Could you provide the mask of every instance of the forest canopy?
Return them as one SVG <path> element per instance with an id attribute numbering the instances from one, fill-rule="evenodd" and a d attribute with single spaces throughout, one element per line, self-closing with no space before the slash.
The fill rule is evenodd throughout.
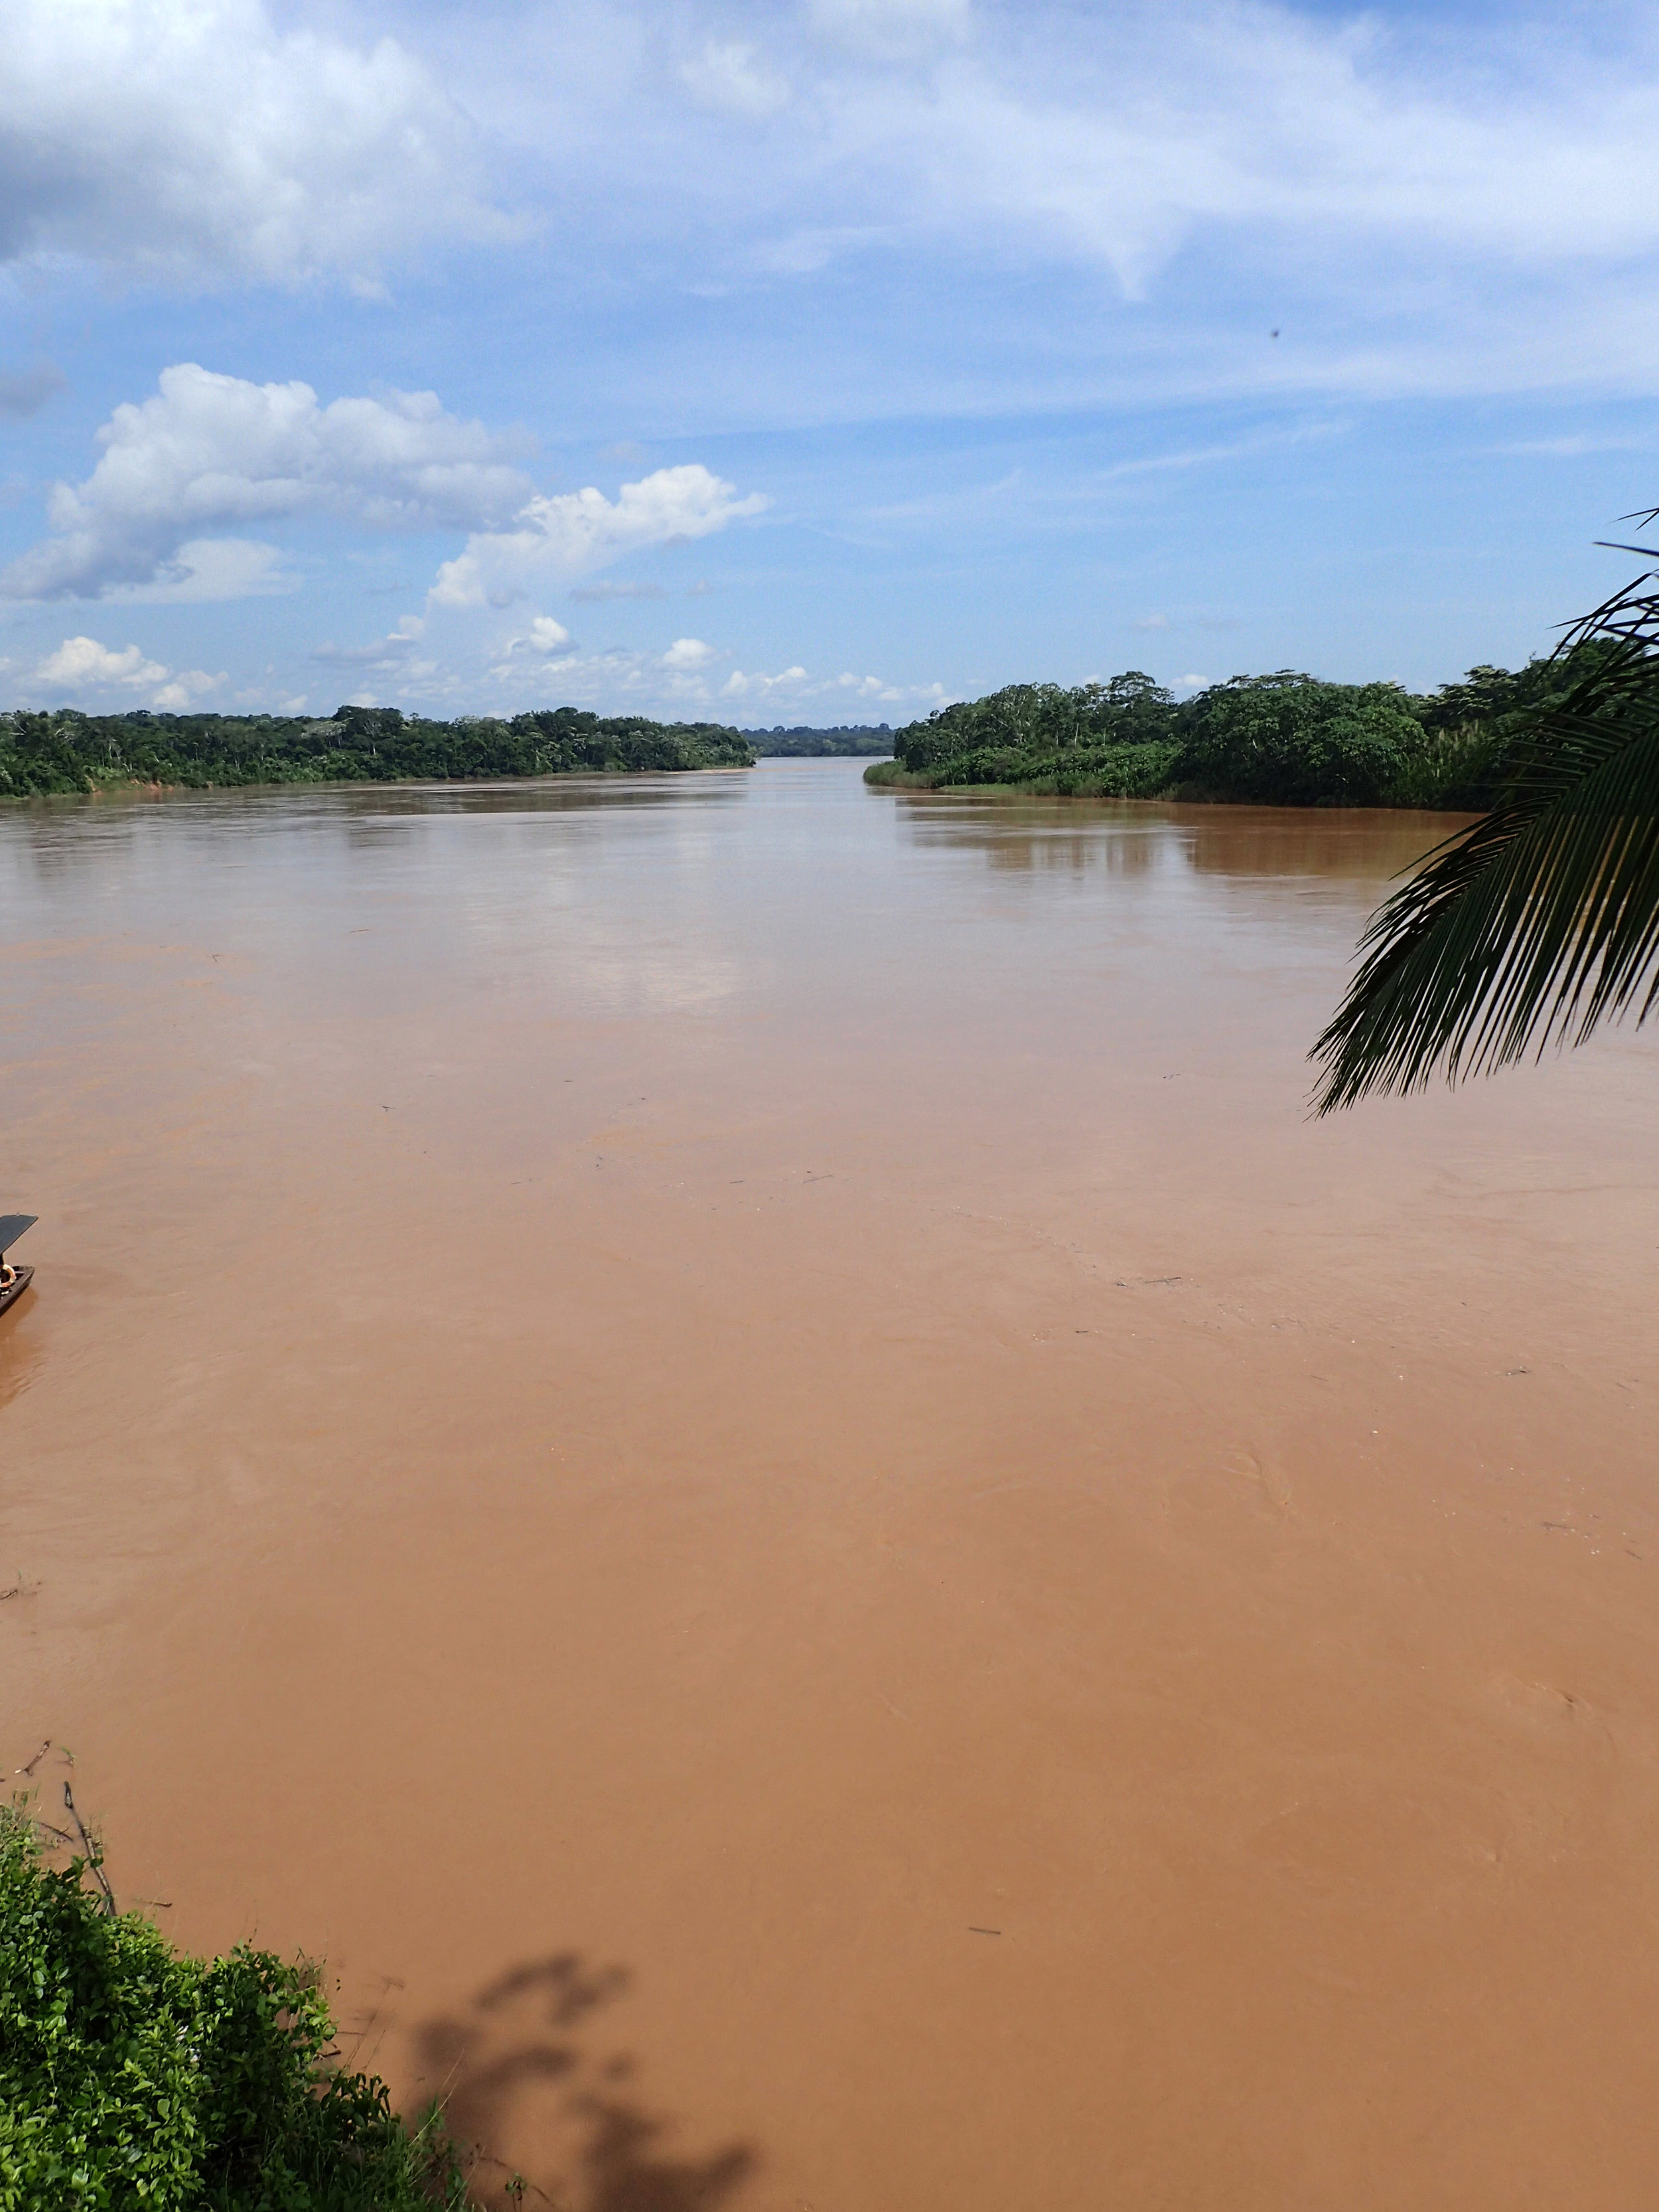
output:
<path id="1" fill-rule="evenodd" d="M 397 709 L 343 706 L 327 718 L 134 713 L 94 717 L 70 709 L 0 714 L 0 798 L 82 793 L 137 784 L 202 787 L 264 784 L 514 778 L 571 773 L 676 771 L 752 765 L 756 756 L 748 738 L 735 728 L 711 724 L 664 724 L 640 717 L 603 717 L 569 707 L 522 714 L 511 718 L 463 717 L 447 722 L 405 716 Z"/>
<path id="2" fill-rule="evenodd" d="M 1232 799 L 1275 805 L 1339 805 L 1476 810 L 1490 805 L 1504 784 L 1522 714 L 1570 689 L 1603 647 L 1592 643 L 1513 672 L 1485 664 L 1431 694 L 1416 695 L 1393 683 L 1335 684 L 1294 670 L 1235 678 L 1206 688 L 1182 702 L 1139 670 L 1072 689 L 1053 684 L 1012 685 L 980 700 L 946 707 L 893 735 L 894 763 L 866 771 L 869 781 L 931 787 L 989 785 L 1079 795 Z"/>
<path id="3" fill-rule="evenodd" d="M 90 792 L 135 785 L 206 787 L 264 784 L 505 779 L 581 773 L 639 773 L 753 766 L 757 755 L 894 757 L 866 770 L 867 781 L 921 787 L 989 786 L 1083 795 L 1230 799 L 1280 805 L 1383 805 L 1477 811 L 1494 804 L 1512 769 L 1517 732 L 1527 715 L 1576 684 L 1606 646 L 1593 640 L 1515 672 L 1485 664 L 1429 694 L 1413 694 L 1395 683 L 1336 684 L 1295 670 L 1234 677 L 1181 701 L 1141 670 L 1070 688 L 1054 684 L 1017 684 L 945 708 L 894 732 L 885 726 L 793 726 L 746 732 L 727 726 L 605 716 L 566 706 L 512 716 L 429 720 L 391 708 L 343 705 L 328 718 L 145 713 L 94 716 L 74 709 L 0 714 L 0 799 Z"/>
<path id="4" fill-rule="evenodd" d="M 885 757 L 893 751 L 893 733 L 888 724 L 877 726 L 839 726 L 820 728 L 808 726 L 775 726 L 769 731 L 754 731 L 745 733 L 757 753 L 765 757 Z"/>

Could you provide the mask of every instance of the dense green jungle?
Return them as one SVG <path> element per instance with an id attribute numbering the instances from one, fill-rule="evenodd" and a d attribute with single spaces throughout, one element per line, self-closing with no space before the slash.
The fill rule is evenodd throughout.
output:
<path id="1" fill-rule="evenodd" d="M 1014 684 L 981 700 L 948 706 L 895 733 L 892 760 L 866 770 L 868 782 L 918 788 L 996 787 L 1066 795 L 1234 800 L 1264 804 L 1485 810 L 1503 790 L 1521 729 L 1532 713 L 1577 682 L 1610 647 L 1595 641 L 1514 672 L 1483 664 L 1429 695 L 1413 695 L 1394 683 L 1334 684 L 1293 671 L 1232 678 L 1182 702 L 1140 671 L 1072 689 L 1053 684 Z"/>
<path id="2" fill-rule="evenodd" d="M 885 726 L 794 726 L 751 732 L 715 724 L 671 724 L 562 708 L 501 718 L 421 719 L 394 708 L 342 706 L 328 719 L 135 712 L 100 717 L 70 709 L 0 714 L 0 797 L 17 799 L 143 785 L 201 787 L 279 783 L 484 779 L 752 766 L 757 756 L 865 757 L 892 753 L 865 771 L 869 783 L 922 788 L 990 787 L 1066 795 L 1237 800 L 1267 804 L 1481 810 L 1493 804 L 1509 772 L 1514 739 L 1525 717 L 1570 687 L 1608 647 L 1594 641 L 1514 672 L 1484 664 L 1430 694 L 1413 694 L 1394 683 L 1335 684 L 1293 671 L 1231 678 L 1182 702 L 1140 671 L 1070 689 L 1052 684 L 1012 684 L 980 700 L 955 703 L 895 732 Z"/>
<path id="3" fill-rule="evenodd" d="M 709 724 L 667 725 L 638 717 L 605 717 L 569 708 L 523 714 L 508 720 L 467 716 L 447 722 L 404 716 L 398 709 L 343 706 L 329 719 L 137 713 L 95 717 L 70 709 L 0 715 L 0 797 L 22 798 L 143 785 L 210 787 L 265 784 L 528 777 L 565 773 L 677 771 L 752 765 L 757 756 L 748 738 L 735 728 Z"/>

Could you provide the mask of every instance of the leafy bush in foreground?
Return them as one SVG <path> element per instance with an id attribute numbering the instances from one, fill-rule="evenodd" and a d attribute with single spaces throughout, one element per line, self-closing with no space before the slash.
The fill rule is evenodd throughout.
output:
<path id="1" fill-rule="evenodd" d="M 138 1914 L 114 1917 L 84 1882 L 85 1860 L 56 1872 L 42 1863 L 31 1824 L 15 1811 L 0 1810 L 0 2212 L 125 2212 L 130 2206 L 182 2212 L 400 2212 L 467 2201 L 434 2121 L 412 2132 L 392 2112 L 385 2085 L 373 2076 L 326 2069 L 332 2026 L 313 1971 L 245 1947 L 210 1962 L 180 1955 Z"/>

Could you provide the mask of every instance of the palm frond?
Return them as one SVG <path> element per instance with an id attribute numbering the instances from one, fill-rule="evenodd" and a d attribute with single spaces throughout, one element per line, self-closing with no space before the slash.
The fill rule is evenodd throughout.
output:
<path id="1" fill-rule="evenodd" d="M 1360 943 L 1361 963 L 1344 1001 L 1310 1055 L 1324 1065 L 1315 1104 L 1322 1115 L 1370 1093 L 1420 1089 L 1441 1069 L 1451 1082 L 1512 1062 L 1553 1041 L 1580 1042 L 1601 1022 L 1636 1006 L 1641 1021 L 1659 1000 L 1659 570 L 1649 571 L 1571 628 L 1558 650 L 1567 688 L 1520 724 L 1516 770 L 1507 796 L 1486 815 L 1431 852 L 1420 870 L 1377 911 Z M 1603 647 L 1578 681 L 1571 680 L 1571 655 L 1590 642 Z"/>

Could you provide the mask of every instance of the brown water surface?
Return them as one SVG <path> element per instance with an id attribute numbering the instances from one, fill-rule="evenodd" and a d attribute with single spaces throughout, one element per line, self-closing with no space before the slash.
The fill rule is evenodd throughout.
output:
<path id="1" fill-rule="evenodd" d="M 1310 1122 L 1304 1058 L 1384 881 L 1445 826 L 1422 817 L 985 802 L 866 793 L 854 763 L 799 763 L 679 781 L 196 796 L 44 805 L 0 819 L 7 1209 L 37 1211 L 35 1287 L 0 1326 L 5 1757 L 58 1797 L 65 1743 L 121 1890 L 193 1947 L 250 1937 L 327 1955 L 356 2051 L 410 2097 L 446 2091 L 458 2129 L 572 2212 L 1627 2212 L 1659 2187 L 1659 1534 L 1653 1417 L 1659 1061 L 1634 1034 L 1474 1089 Z"/>

